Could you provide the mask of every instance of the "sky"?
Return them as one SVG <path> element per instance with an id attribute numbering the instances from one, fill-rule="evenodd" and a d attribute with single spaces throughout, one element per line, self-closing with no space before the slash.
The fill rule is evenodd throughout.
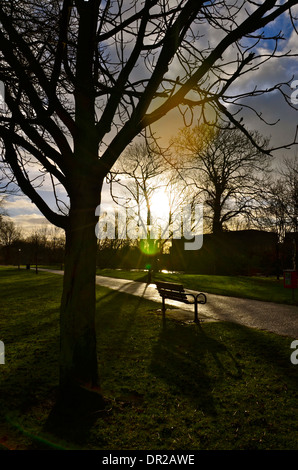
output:
<path id="1" fill-rule="evenodd" d="M 253 98 L 255 103 L 266 121 L 273 122 L 280 120 L 274 127 L 263 124 L 251 111 L 243 112 L 244 121 L 247 127 L 252 130 L 259 130 L 261 134 L 271 137 L 270 143 L 273 147 L 282 145 L 294 140 L 295 127 L 298 123 L 298 104 L 292 109 L 286 105 L 282 96 L 277 92 Z M 278 82 L 285 82 L 289 80 L 298 80 L 298 61 L 296 57 L 269 61 L 253 74 L 243 76 L 234 87 L 231 93 L 243 92 L 255 86 L 262 88 L 270 87 Z M 49 225 L 44 217 L 25 195 L 20 194 L 7 197 L 5 208 L 18 227 L 22 229 L 24 234 L 29 234 L 32 230 Z M 153 126 L 153 130 L 160 136 L 160 143 L 166 146 L 169 140 L 179 128 L 183 127 L 183 122 L 180 113 L 176 110 L 171 112 Z M 285 16 L 273 25 L 269 27 L 266 32 L 271 33 L 276 32 L 279 28 L 284 30 L 285 40 L 282 44 L 283 51 L 291 50 L 293 54 L 298 52 L 298 45 L 297 36 Z M 295 147 L 289 150 L 277 152 L 275 156 L 276 166 L 280 164 L 284 156 L 293 156 L 296 152 Z M 47 201 L 54 202 L 50 184 L 44 184 L 41 194 Z M 105 185 L 102 194 L 102 202 L 110 202 L 109 188 Z M 272 48 L 272 42 L 262 43 L 262 52 L 269 52 Z"/>

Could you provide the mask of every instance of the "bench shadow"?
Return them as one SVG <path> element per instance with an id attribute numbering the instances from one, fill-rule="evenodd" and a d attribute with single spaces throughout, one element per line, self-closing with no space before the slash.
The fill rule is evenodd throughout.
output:
<path id="1" fill-rule="evenodd" d="M 222 376 L 227 375 L 233 378 L 237 379 L 241 378 L 241 368 L 235 359 L 224 344 L 219 341 L 207 336 L 201 323 L 189 325 L 176 321 L 168 321 L 163 318 L 161 333 L 157 343 L 153 349 L 153 353 L 150 368 L 151 373 L 163 380 L 185 398 L 191 401 L 195 407 L 210 415 L 216 415 L 216 409 L 212 393 L 214 385 L 211 374 L 215 371 L 208 370 L 207 363 L 210 364 L 210 354 L 213 358 L 216 375 Z"/>

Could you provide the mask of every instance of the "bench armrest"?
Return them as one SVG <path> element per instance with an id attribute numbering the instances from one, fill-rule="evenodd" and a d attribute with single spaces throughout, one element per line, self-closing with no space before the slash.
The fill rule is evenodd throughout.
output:
<path id="1" fill-rule="evenodd" d="M 193 303 L 205 304 L 207 301 L 206 295 L 202 293 L 195 294 L 189 293 L 185 293 L 186 296 L 190 296 L 193 297 Z M 199 301 L 198 298 L 201 297 L 201 298 Z"/>

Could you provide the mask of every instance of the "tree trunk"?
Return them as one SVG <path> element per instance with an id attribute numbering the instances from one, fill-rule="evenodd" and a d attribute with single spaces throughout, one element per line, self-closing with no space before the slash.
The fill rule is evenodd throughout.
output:
<path id="1" fill-rule="evenodd" d="M 221 204 L 220 197 L 216 197 L 214 201 L 213 212 L 212 228 L 212 232 L 215 234 L 221 233 L 223 231 L 221 217 Z"/>
<path id="2" fill-rule="evenodd" d="M 88 390 L 97 388 L 99 384 L 96 343 L 95 318 L 95 309 L 96 303 L 95 292 L 96 258 L 95 211 L 100 202 L 100 196 L 103 180 L 103 176 L 98 173 L 98 145 L 94 119 L 95 110 L 94 105 L 95 100 L 93 74 L 93 50 L 98 14 L 99 2 L 77 2 L 80 18 L 76 66 L 75 112 L 76 132 L 74 138 L 74 161 L 68 176 L 70 205 L 69 222 L 66 231 L 65 263 L 63 292 L 61 304 L 60 321 L 60 392 L 66 396 L 76 396 L 76 391 Z"/>
<path id="3" fill-rule="evenodd" d="M 71 207 L 69 217 L 69 225 L 66 231 L 65 266 L 63 291 L 60 316 L 60 391 L 67 396 L 79 389 L 96 389 L 99 385 L 96 343 L 95 316 L 96 299 L 95 295 L 96 257 L 96 244 L 95 226 L 96 222 L 95 211 L 96 207 L 100 202 L 100 195 L 102 182 L 98 182 L 96 190 L 85 184 L 81 180 L 77 187 L 76 196 L 71 199 Z"/>

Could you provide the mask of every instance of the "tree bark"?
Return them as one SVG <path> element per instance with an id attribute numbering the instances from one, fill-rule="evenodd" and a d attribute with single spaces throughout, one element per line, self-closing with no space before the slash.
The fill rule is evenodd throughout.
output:
<path id="1" fill-rule="evenodd" d="M 84 183 L 82 176 L 72 198 L 69 216 L 69 224 L 66 231 L 65 266 L 63 292 L 61 304 L 60 321 L 60 392 L 67 395 L 82 387 L 86 389 L 95 389 L 99 387 L 98 369 L 96 343 L 95 315 L 96 299 L 96 285 L 95 281 L 96 271 L 96 249 L 97 245 L 95 231 L 96 220 L 95 213 L 96 206 L 100 203 L 100 196 L 102 181 L 97 182 L 96 190 L 89 184 Z"/>

